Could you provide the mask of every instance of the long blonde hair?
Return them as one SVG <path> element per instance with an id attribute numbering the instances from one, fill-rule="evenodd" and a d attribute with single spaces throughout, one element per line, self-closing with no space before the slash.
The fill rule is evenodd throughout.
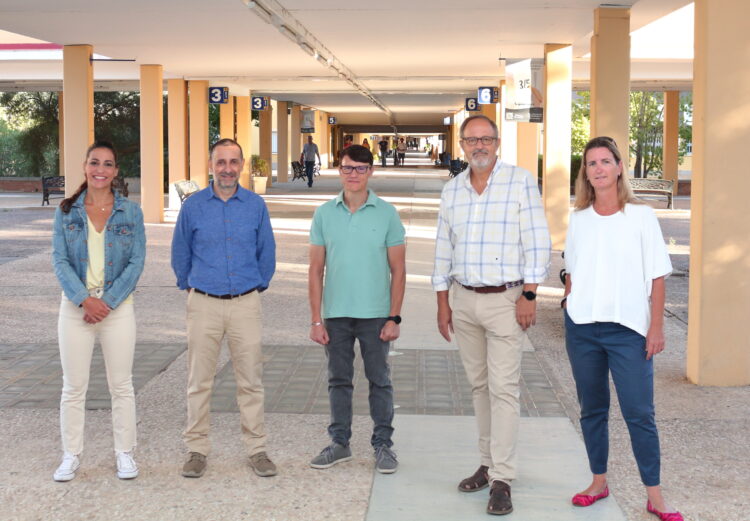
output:
<path id="1" fill-rule="evenodd" d="M 595 200 L 595 192 L 593 187 L 587 178 L 586 173 L 586 156 L 589 150 L 596 148 L 605 148 L 611 152 L 618 165 L 622 166 L 622 157 L 618 148 L 615 142 L 612 138 L 604 136 L 599 136 L 591 139 L 586 145 L 584 149 L 580 168 L 575 185 L 575 196 L 574 209 L 579 210 L 587 208 L 593 204 Z M 627 174 L 622 171 L 617 180 L 617 190 L 619 207 L 622 211 L 627 203 L 638 204 L 643 203 L 634 196 Z"/>

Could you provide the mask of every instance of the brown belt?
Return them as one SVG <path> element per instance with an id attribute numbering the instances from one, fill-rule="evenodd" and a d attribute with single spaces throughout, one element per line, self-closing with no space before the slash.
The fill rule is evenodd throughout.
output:
<path id="1" fill-rule="evenodd" d="M 524 283 L 523 279 L 517 281 L 509 282 L 505 284 L 498 286 L 478 286 L 474 287 L 461 284 L 462 287 L 468 290 L 473 291 L 480 294 L 499 293 L 503 292 L 510 288 L 523 285 Z"/>

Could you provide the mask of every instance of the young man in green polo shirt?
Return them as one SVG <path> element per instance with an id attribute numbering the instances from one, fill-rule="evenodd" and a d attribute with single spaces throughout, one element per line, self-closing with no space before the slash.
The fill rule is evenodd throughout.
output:
<path id="1" fill-rule="evenodd" d="M 329 393 L 331 420 L 328 430 L 332 443 L 310 462 L 311 468 L 324 469 L 352 458 L 349 442 L 351 438 L 354 344 L 358 339 L 366 375 L 370 385 L 369 398 L 370 412 L 374 425 L 371 443 L 375 451 L 376 469 L 382 473 L 395 473 L 398 464 L 392 447 L 393 394 L 388 359 L 389 343 L 399 337 L 400 312 L 405 289 L 405 257 L 404 228 L 394 207 L 377 196 L 367 185 L 373 171 L 373 157 L 367 147 L 352 145 L 343 150 L 339 170 L 343 189 L 336 198 L 319 207 L 314 214 L 310 235 L 309 295 L 312 320 L 309 338 L 325 347 L 328 360 Z"/>

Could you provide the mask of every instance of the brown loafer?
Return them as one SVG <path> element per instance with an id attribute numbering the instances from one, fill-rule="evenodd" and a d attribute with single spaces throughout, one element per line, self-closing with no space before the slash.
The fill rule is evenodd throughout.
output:
<path id="1" fill-rule="evenodd" d="M 473 475 L 461 481 L 458 486 L 458 490 L 462 492 L 474 492 L 485 488 L 489 485 L 488 466 L 481 465 Z"/>
<path id="2" fill-rule="evenodd" d="M 487 513 L 495 515 L 505 515 L 511 513 L 513 510 L 511 499 L 511 492 L 510 485 L 500 480 L 494 480 L 490 490 L 490 497 L 487 508 Z"/>

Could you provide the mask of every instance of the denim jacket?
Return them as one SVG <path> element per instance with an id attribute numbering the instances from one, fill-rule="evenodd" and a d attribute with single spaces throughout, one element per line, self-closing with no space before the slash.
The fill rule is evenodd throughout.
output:
<path id="1" fill-rule="evenodd" d="M 115 192 L 115 199 L 112 212 L 106 223 L 105 232 L 105 253 L 104 292 L 101 298 L 111 309 L 115 309 L 134 289 L 143 270 L 145 258 L 145 231 L 142 211 L 138 205 Z M 83 204 L 86 194 L 85 190 L 72 205 L 70 212 L 66 214 L 58 207 L 55 214 L 53 233 L 53 243 L 52 262 L 55 273 L 67 298 L 76 305 L 80 305 L 90 295 L 86 285 L 86 279 L 88 260 L 88 227 L 86 211 Z"/>

